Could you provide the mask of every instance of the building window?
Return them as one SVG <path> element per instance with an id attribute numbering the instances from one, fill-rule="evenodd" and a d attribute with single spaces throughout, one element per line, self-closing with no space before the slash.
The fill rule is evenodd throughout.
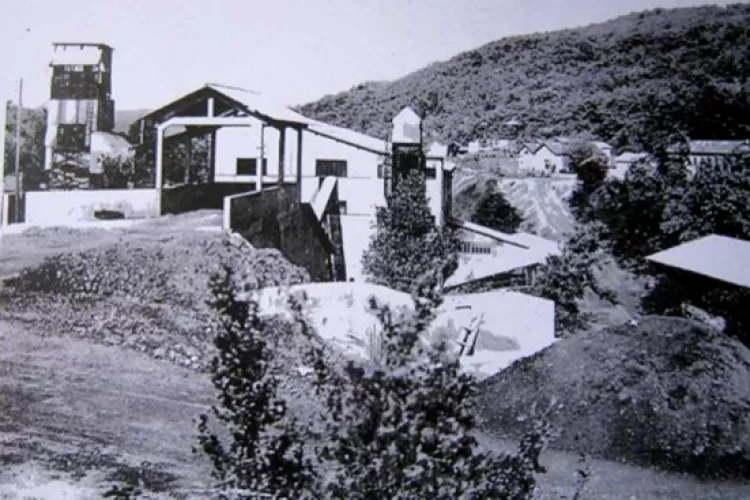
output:
<path id="1" fill-rule="evenodd" d="M 328 176 L 343 177 L 347 177 L 347 162 L 344 160 L 316 160 L 316 176 L 323 177 Z"/>
<path id="2" fill-rule="evenodd" d="M 426 179 L 431 180 L 437 179 L 436 178 L 436 168 L 432 167 L 429 167 L 425 169 Z"/>
<path id="3" fill-rule="evenodd" d="M 56 149 L 71 151 L 84 151 L 87 146 L 87 129 L 86 125 L 78 124 L 61 124 L 57 126 Z"/>
<path id="4" fill-rule="evenodd" d="M 257 168 L 258 160 L 255 158 L 237 158 L 236 163 L 236 175 L 258 175 Z M 267 162 L 267 158 L 263 158 L 263 170 L 262 175 L 268 175 Z"/>

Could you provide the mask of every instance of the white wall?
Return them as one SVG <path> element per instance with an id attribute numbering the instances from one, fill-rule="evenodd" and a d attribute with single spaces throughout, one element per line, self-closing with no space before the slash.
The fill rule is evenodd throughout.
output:
<path id="1" fill-rule="evenodd" d="M 426 187 L 429 205 L 432 213 L 435 217 L 437 225 L 442 225 L 442 197 L 443 175 L 443 170 L 441 162 L 438 160 L 430 160 L 428 159 L 426 163 L 428 168 L 435 168 L 436 172 L 436 178 L 433 180 L 426 180 Z"/>
<path id="2" fill-rule="evenodd" d="M 94 220 L 94 212 L 103 209 L 123 212 L 126 218 L 158 217 L 159 207 L 158 192 L 154 189 L 135 189 L 131 190 L 90 190 L 26 192 L 25 197 L 25 220 L 27 224 L 47 225 L 54 224 L 66 224 Z"/>
<path id="3" fill-rule="evenodd" d="M 303 159 L 302 199 L 309 202 L 318 190 L 319 180 L 316 176 L 316 160 L 343 160 L 347 162 L 347 177 L 339 179 L 338 188 L 339 200 L 347 202 L 347 213 L 356 215 L 375 214 L 375 206 L 383 206 L 385 202 L 383 179 L 378 178 L 378 165 L 384 161 L 383 155 L 307 131 L 303 135 L 302 153 Z M 252 127 L 226 127 L 217 131 L 216 154 L 216 182 L 254 182 L 257 176 L 236 176 L 236 159 L 241 157 L 258 158 L 260 166 L 260 139 L 261 123 L 258 119 Z M 430 161 L 427 165 L 436 168 L 436 179 L 426 181 L 430 205 L 438 223 L 442 223 L 442 191 L 443 173 L 439 161 Z M 278 149 L 279 131 L 267 126 L 264 130 L 265 157 L 268 163 L 268 181 L 275 181 L 278 171 Z M 296 179 L 297 157 L 297 131 L 287 128 L 285 150 L 285 179 Z"/>
<path id="4" fill-rule="evenodd" d="M 555 173 L 559 173 L 566 168 L 564 157 L 556 155 L 546 147 L 542 147 L 534 154 L 522 154 L 519 158 L 519 169 L 526 171 L 534 171 L 539 172 L 547 170 L 545 167 L 545 160 L 555 166 Z"/>

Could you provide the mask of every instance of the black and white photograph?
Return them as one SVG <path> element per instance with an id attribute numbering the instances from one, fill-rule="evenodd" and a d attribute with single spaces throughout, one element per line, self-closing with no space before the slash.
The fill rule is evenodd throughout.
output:
<path id="1" fill-rule="evenodd" d="M 15 500 L 255 500 L 750 500 L 750 1 L 672 0 L 212 0 L 0 0 L 0 121 L 4 126 L 0 183 L 0 499 Z"/>

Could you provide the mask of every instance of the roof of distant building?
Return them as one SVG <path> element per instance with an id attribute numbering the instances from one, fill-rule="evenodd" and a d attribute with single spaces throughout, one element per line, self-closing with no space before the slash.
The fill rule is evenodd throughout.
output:
<path id="1" fill-rule="evenodd" d="M 690 154 L 707 155 L 725 155 L 734 153 L 741 149 L 744 146 L 750 148 L 750 142 L 746 140 L 696 140 L 688 142 L 688 147 Z M 672 146 L 668 150 L 672 152 L 677 151 L 678 146 Z"/>
<path id="2" fill-rule="evenodd" d="M 648 256 L 646 259 L 652 262 L 702 275 L 742 287 L 750 288 L 750 242 L 735 238 L 720 235 L 712 234 Z"/>
<path id="3" fill-rule="evenodd" d="M 570 154 L 571 144 L 566 141 L 559 139 L 553 140 L 544 141 L 541 147 L 545 146 L 554 154 L 558 156 L 566 156 Z"/>
<path id="4" fill-rule="evenodd" d="M 506 233 L 482 226 L 474 223 L 452 219 L 449 223 L 460 230 L 466 231 L 503 243 L 497 247 L 495 255 L 487 254 L 464 254 L 460 256 L 459 268 L 446 282 L 446 286 L 455 286 L 465 283 L 509 272 L 538 264 L 544 263 L 549 256 L 559 254 L 560 250 L 557 242 L 528 233 Z"/>
<path id="5" fill-rule="evenodd" d="M 448 147 L 439 143 L 431 143 L 428 148 L 426 155 L 429 157 L 434 157 L 443 158 L 447 156 Z"/>
<path id="6" fill-rule="evenodd" d="M 215 83 L 207 83 L 204 87 L 220 93 L 241 106 L 248 112 L 282 122 L 304 125 L 310 132 L 352 145 L 360 147 L 379 153 L 386 153 L 387 141 L 342 127 L 332 125 L 308 118 L 286 106 L 278 103 L 255 91 L 247 89 Z M 192 92 L 180 97 L 160 108 L 151 112 L 141 119 L 156 115 L 170 105 L 194 93 Z"/>
<path id="7" fill-rule="evenodd" d="M 625 152 L 621 154 L 616 157 L 616 162 L 632 163 L 648 157 L 648 154 L 644 153 Z"/>

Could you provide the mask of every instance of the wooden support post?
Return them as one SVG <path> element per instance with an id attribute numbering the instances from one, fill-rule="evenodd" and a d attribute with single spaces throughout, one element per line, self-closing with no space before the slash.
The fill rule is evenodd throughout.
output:
<path id="1" fill-rule="evenodd" d="M 186 153 L 184 166 L 184 170 L 183 183 L 186 185 L 190 184 L 190 180 L 192 157 L 192 136 L 188 129 L 185 133 L 185 139 Z"/>
<path id="2" fill-rule="evenodd" d="M 163 187 L 163 155 L 164 129 L 159 125 L 156 130 L 155 164 L 154 168 L 155 170 L 155 189 L 157 190 L 157 194 L 159 211 L 159 215 L 162 215 L 162 207 L 161 207 Z"/>
<path id="3" fill-rule="evenodd" d="M 281 126 L 278 128 L 279 132 L 278 155 L 278 183 L 281 188 L 284 184 L 284 173 L 285 165 L 284 167 L 285 145 L 285 127 Z"/>
<path id="4" fill-rule="evenodd" d="M 298 197 L 298 201 L 302 202 L 302 194 L 303 190 L 302 183 L 302 163 L 303 129 L 301 128 L 297 128 L 297 146 L 296 150 L 297 160 L 296 173 L 297 181 Z"/>
<path id="5" fill-rule="evenodd" d="M 208 147 L 207 164 L 208 172 L 208 183 L 215 183 L 216 169 L 216 131 L 217 130 L 213 129 L 209 132 L 208 137 L 209 144 Z"/>

